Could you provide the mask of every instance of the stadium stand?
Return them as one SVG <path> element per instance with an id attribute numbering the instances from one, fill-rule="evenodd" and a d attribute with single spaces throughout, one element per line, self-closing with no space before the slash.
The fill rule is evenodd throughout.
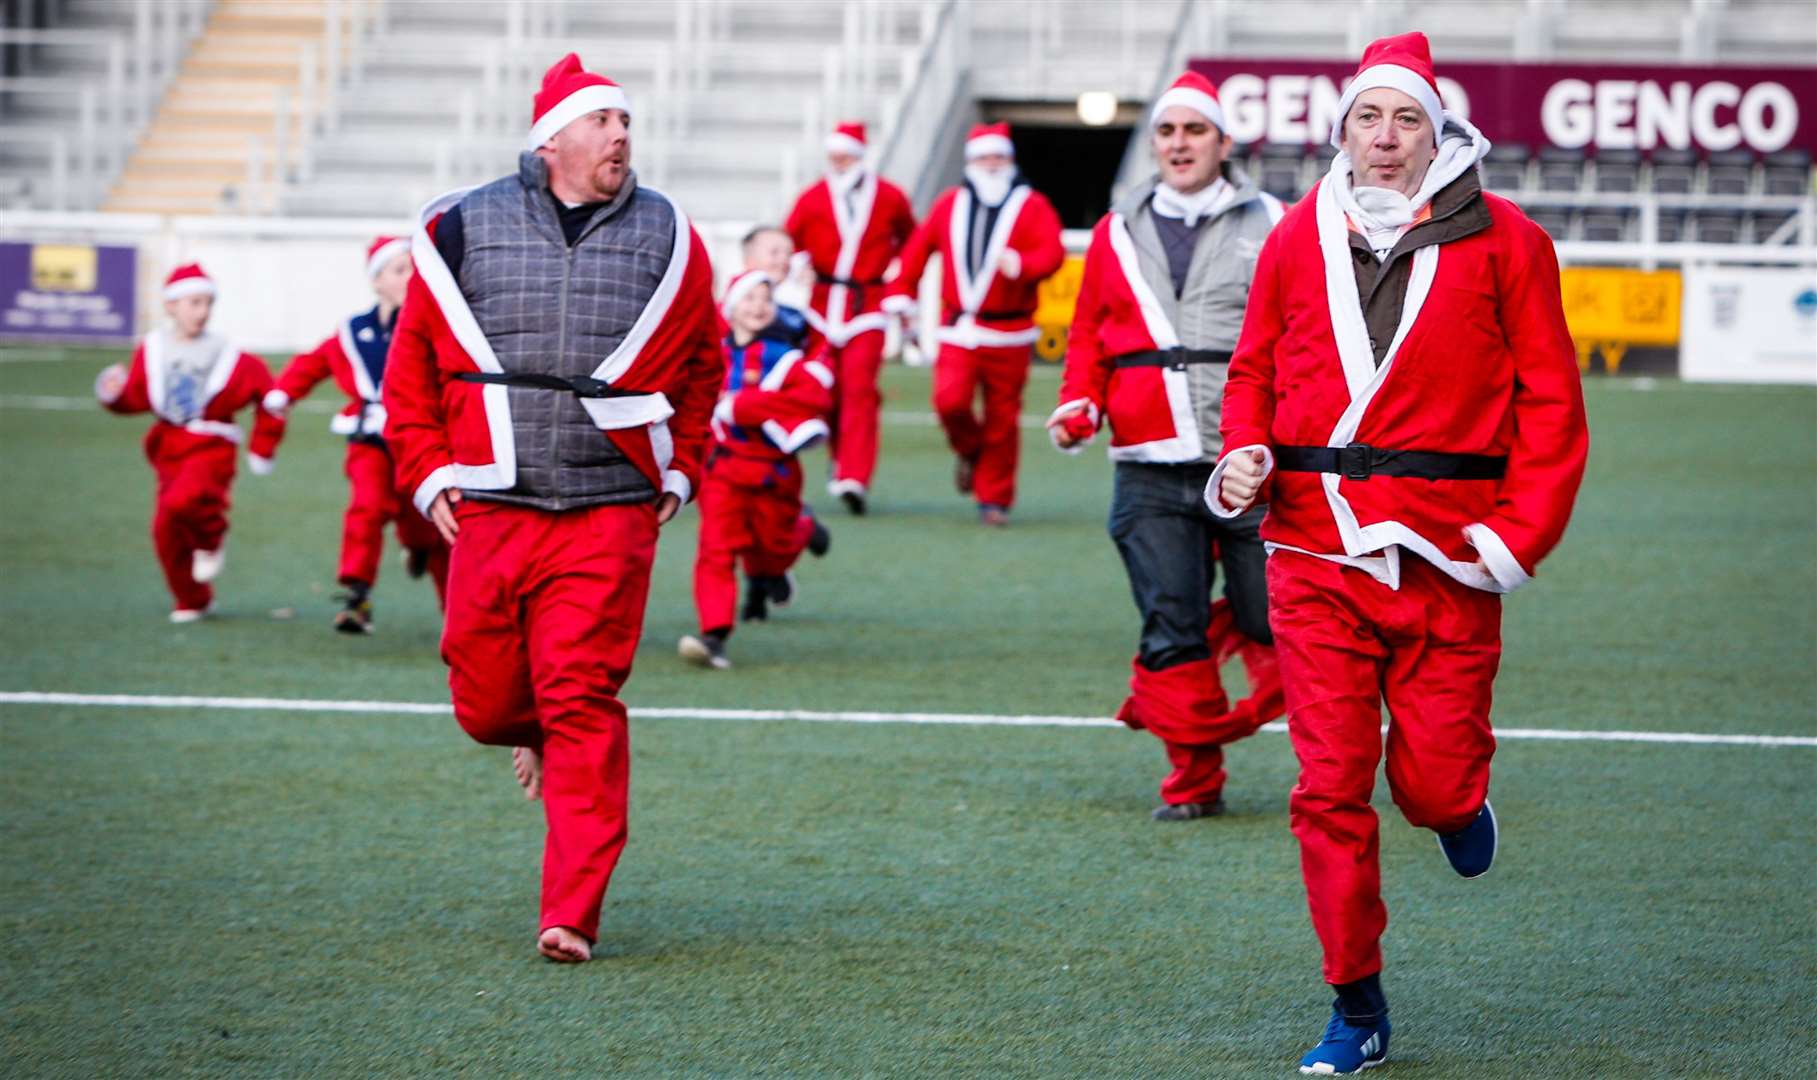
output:
<path id="1" fill-rule="evenodd" d="M 1728 63 L 1808 66 L 1817 52 L 1817 24 L 1807 4 L 1771 0 L 1492 0 L 1471 4 L 1358 0 L 1337 17 L 1315 0 L 999 3 L 980 0 L 724 0 L 610 5 L 566 0 L 20 0 L 0 27 L 0 207 L 397 218 L 437 191 L 502 173 L 518 150 L 528 98 L 546 62 L 571 48 L 652 105 L 638 117 L 638 168 L 706 222 L 773 218 L 819 169 L 819 139 L 835 117 L 867 120 L 881 166 L 922 201 L 956 172 L 957 137 L 984 101 L 1069 101 L 1085 90 L 1108 90 L 1128 104 L 1144 101 L 1191 56 L 1350 58 L 1372 37 L 1420 25 L 1445 59 Z M 1731 243 L 1791 238 L 1798 206 L 1812 194 L 1811 155 L 1799 149 L 1774 153 L 1606 150 L 1600 153 L 1513 143 L 1498 146 L 1484 170 L 1490 188 L 1518 198 L 1560 240 L 1692 240 Z M 1240 147 L 1239 158 L 1270 192 L 1291 200 L 1311 186 L 1329 163 L 1329 146 L 1267 143 Z M 1132 143 L 1121 176 L 1147 170 L 1146 150 Z"/>

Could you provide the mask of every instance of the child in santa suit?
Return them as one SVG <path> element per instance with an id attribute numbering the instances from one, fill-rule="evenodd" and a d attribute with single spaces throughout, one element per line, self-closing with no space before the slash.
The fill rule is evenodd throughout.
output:
<path id="1" fill-rule="evenodd" d="M 748 270 L 732 279 L 720 307 L 731 328 L 724 343 L 729 363 L 725 388 L 713 415 L 714 440 L 700 497 L 702 518 L 693 585 L 702 633 L 681 638 L 678 651 L 683 658 L 718 670 L 731 667 L 724 645 L 731 633 L 737 597 L 736 568 L 741 561 L 747 572 L 747 599 L 742 615 L 748 621 L 765 619 L 769 602 L 784 606 L 794 597 L 791 567 L 804 549 L 819 557 L 827 552 L 831 537 L 801 502 L 802 471 L 795 454 L 827 436 L 826 413 L 831 409 L 834 375 L 822 362 L 762 334 L 775 319 L 772 279 L 762 271 Z"/>
<path id="2" fill-rule="evenodd" d="M 916 225 L 911 205 L 903 191 L 865 166 L 866 138 L 863 123 L 842 123 L 826 141 L 828 172 L 799 196 L 784 226 L 797 251 L 806 256 L 816 278 L 806 316 L 813 331 L 806 349 L 813 355 L 824 340 L 826 360 L 838 383 L 830 444 L 833 474 L 827 489 L 857 515 L 865 512 L 878 452 L 881 402 L 878 381 L 885 345 L 886 318 L 882 310 L 886 274 Z"/>
<path id="3" fill-rule="evenodd" d="M 386 417 L 381 397 L 385 363 L 393 328 L 413 272 L 408 239 L 380 236 L 367 249 L 366 274 L 379 301 L 373 308 L 344 320 L 334 333 L 311 351 L 294 357 L 263 401 L 266 409 L 280 416 L 329 377 L 350 400 L 330 424 L 331 431 L 347 437 L 345 469 L 352 493 L 344 518 L 338 581 L 347 589 L 346 605 L 334 618 L 334 629 L 347 633 L 371 633 L 373 623 L 370 591 L 377 578 L 386 524 L 395 522 L 410 577 L 432 574 L 439 600 L 445 592 L 449 549 L 432 525 L 396 490 L 393 461 L 382 436 Z"/>
<path id="4" fill-rule="evenodd" d="M 1037 331 L 1033 321 L 1039 284 L 1058 270 L 1064 259 L 1060 219 L 1049 201 L 1027 184 L 1016 170 L 1008 123 L 974 126 L 966 140 L 964 182 L 942 194 L 903 251 L 900 268 L 883 303 L 886 311 L 907 315 L 913 311 L 922 273 L 931 254 L 942 254 L 941 314 L 933 394 L 933 405 L 956 457 L 955 484 L 960 493 L 976 498 L 981 524 L 1005 526 L 1014 498 L 1019 446 L 1018 418 Z M 980 418 L 974 401 L 981 396 L 983 406 Z"/>
<path id="5" fill-rule="evenodd" d="M 283 419 L 259 404 L 273 383 L 265 362 L 206 330 L 216 293 L 215 284 L 196 263 L 179 267 L 168 276 L 162 293 L 170 326 L 150 332 L 135 351 L 129 366 L 113 364 L 97 375 L 95 393 L 102 406 L 121 414 L 152 412 L 158 417 L 144 440 L 144 452 L 158 478 L 152 532 L 155 549 L 174 601 L 171 623 L 192 623 L 213 612 L 213 581 L 223 568 L 229 492 L 236 469 L 236 453 L 245 436 L 234 415 L 249 406 L 256 408 L 248 464 L 256 476 L 271 472 L 271 455 L 283 431 Z"/>

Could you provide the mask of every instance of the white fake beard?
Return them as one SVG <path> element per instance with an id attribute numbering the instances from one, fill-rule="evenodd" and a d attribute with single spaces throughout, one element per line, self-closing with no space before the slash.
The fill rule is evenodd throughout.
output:
<path id="1" fill-rule="evenodd" d="M 826 181 L 836 194 L 843 196 L 847 194 L 861 182 L 864 172 L 863 164 L 856 164 L 840 172 L 829 168 L 825 175 Z"/>
<path id="2" fill-rule="evenodd" d="M 985 205 L 994 207 L 1000 205 L 1007 197 L 1014 183 L 1015 171 L 1012 167 L 997 169 L 987 169 L 978 166 L 968 165 L 964 169 L 964 176 L 978 197 Z"/>

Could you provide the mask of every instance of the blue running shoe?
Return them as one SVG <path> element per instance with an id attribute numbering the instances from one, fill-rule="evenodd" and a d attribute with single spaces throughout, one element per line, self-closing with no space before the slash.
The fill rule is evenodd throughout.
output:
<path id="1" fill-rule="evenodd" d="M 1366 1026 L 1352 1026 L 1335 1008 L 1321 1042 L 1301 1059 L 1299 1070 L 1302 1074 L 1319 1075 L 1350 1075 L 1383 1064 L 1386 1058 L 1391 1028 L 1385 1013 L 1376 1023 Z"/>
<path id="2" fill-rule="evenodd" d="M 1498 827 L 1496 818 L 1490 805 L 1486 800 L 1476 818 L 1463 829 L 1451 834 L 1439 834 L 1438 839 L 1441 848 L 1453 869 L 1461 876 L 1467 879 L 1479 877 L 1489 870 L 1496 854 L 1498 843 Z"/>

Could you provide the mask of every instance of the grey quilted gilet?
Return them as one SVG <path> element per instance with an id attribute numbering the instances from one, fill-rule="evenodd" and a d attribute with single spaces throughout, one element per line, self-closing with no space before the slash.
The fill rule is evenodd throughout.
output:
<path id="1" fill-rule="evenodd" d="M 571 248 L 566 241 L 544 163 L 532 153 L 521 154 L 518 173 L 475 189 L 460 202 L 465 246 L 459 273 L 460 289 L 505 372 L 588 376 L 624 339 L 660 283 L 674 247 L 675 210 L 663 196 L 638 189 L 633 174 L 616 199 L 597 210 Z M 470 491 L 467 496 L 554 511 L 652 500 L 657 489 L 621 454 L 570 393 L 512 386 L 509 391 L 517 457 L 516 486 L 501 492 Z"/>

